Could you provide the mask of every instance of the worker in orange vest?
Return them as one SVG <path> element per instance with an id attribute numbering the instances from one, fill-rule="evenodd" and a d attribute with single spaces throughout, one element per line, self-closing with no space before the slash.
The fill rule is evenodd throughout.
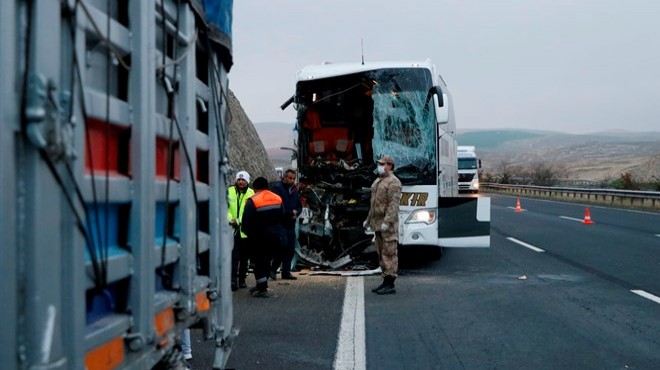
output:
<path id="1" fill-rule="evenodd" d="M 280 196 L 268 190 L 268 181 L 262 177 L 258 177 L 253 183 L 254 195 L 247 200 L 243 216 L 243 231 L 248 237 L 250 243 L 255 264 L 254 271 L 257 286 L 249 290 L 254 297 L 268 298 L 268 280 L 270 268 L 270 261 L 274 253 L 282 248 L 284 232 L 283 222 L 285 215 L 282 200 Z"/>

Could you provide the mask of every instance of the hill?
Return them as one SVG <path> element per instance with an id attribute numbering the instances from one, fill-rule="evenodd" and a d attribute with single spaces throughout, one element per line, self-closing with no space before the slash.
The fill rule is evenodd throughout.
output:
<path id="1" fill-rule="evenodd" d="M 518 140 L 528 139 L 538 137 L 542 135 L 540 132 L 512 130 L 486 130 L 484 131 L 471 131 L 463 133 L 458 133 L 457 137 L 460 145 L 473 145 L 479 148 L 490 149 L 496 148 L 508 142 Z M 470 143 L 468 144 L 462 144 L 464 143 Z"/>
<path id="2" fill-rule="evenodd" d="M 240 170 L 246 170 L 251 176 L 251 180 L 255 180 L 258 176 L 262 176 L 272 181 L 277 179 L 274 169 L 274 165 L 271 161 L 254 125 L 250 120 L 233 92 L 229 89 L 228 101 L 228 105 L 230 113 L 230 119 L 228 124 L 229 150 L 229 164 L 232 170 L 230 174 L 230 183 L 233 183 L 234 177 L 234 173 Z"/>
<path id="3" fill-rule="evenodd" d="M 610 131 L 578 135 L 558 132 L 519 130 L 508 129 L 506 130 L 474 130 L 457 134 L 459 145 L 475 145 L 482 160 L 484 171 L 494 173 L 504 164 L 526 167 L 538 163 L 558 165 L 566 169 L 570 177 L 575 179 L 596 180 L 619 177 L 621 173 L 630 172 L 638 179 L 645 181 L 660 178 L 660 170 L 657 165 L 660 152 L 660 132 L 644 132 Z"/>
<path id="4" fill-rule="evenodd" d="M 482 160 L 484 171 L 495 174 L 504 163 L 525 168 L 540 163 L 562 166 L 572 179 L 598 180 L 618 178 L 622 173 L 630 172 L 639 180 L 646 181 L 660 178 L 660 132 L 632 132 L 621 130 L 606 131 L 587 134 L 571 134 L 553 131 L 508 129 L 493 129 L 474 130 L 458 131 L 457 137 L 459 145 L 475 145 Z M 269 158 L 275 166 L 287 166 L 291 159 L 291 152 L 280 147 L 292 147 L 294 138 L 293 123 L 275 122 L 261 122 L 253 124 Z"/>

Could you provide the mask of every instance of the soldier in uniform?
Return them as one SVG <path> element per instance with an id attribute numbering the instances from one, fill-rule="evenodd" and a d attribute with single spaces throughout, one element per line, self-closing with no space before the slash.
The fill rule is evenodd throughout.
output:
<path id="1" fill-rule="evenodd" d="M 398 266 L 398 257 L 397 253 L 399 221 L 398 217 L 402 186 L 400 181 L 393 173 L 395 162 L 393 157 L 384 154 L 379 160 L 377 168 L 378 176 L 371 186 L 370 210 L 364 226 L 369 226 L 375 233 L 375 242 L 380 264 L 382 271 L 383 282 L 371 291 L 380 295 L 396 293 L 394 282 L 397 276 Z"/>

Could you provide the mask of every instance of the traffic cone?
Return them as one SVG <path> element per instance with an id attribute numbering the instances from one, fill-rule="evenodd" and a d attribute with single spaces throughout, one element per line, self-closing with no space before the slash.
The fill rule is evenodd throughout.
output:
<path id="1" fill-rule="evenodd" d="M 517 200 L 516 205 L 515 212 L 521 212 L 523 211 L 521 207 L 520 200 L 518 197 Z"/>
<path id="2" fill-rule="evenodd" d="M 584 219 L 582 223 L 585 224 L 594 224 L 594 223 L 591 219 L 591 217 L 589 207 L 586 207 L 585 212 L 585 214 Z"/>

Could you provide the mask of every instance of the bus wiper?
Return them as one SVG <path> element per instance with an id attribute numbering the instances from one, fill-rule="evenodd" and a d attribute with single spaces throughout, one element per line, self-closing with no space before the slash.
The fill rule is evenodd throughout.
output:
<path id="1" fill-rule="evenodd" d="M 408 172 L 412 172 L 416 173 L 420 172 L 420 168 L 413 164 L 409 164 L 397 168 L 393 171 L 396 175 L 397 174 Z"/>
<path id="2" fill-rule="evenodd" d="M 428 179 L 424 178 L 417 178 L 413 180 L 406 180 L 404 184 L 405 185 L 424 185 L 429 184 L 428 181 Z"/>
<path id="3" fill-rule="evenodd" d="M 411 172 L 415 173 L 424 174 L 430 173 L 431 164 L 429 162 L 425 162 L 423 165 L 419 165 L 412 163 L 408 164 L 395 169 L 393 172 L 396 174 L 403 173 Z"/>

